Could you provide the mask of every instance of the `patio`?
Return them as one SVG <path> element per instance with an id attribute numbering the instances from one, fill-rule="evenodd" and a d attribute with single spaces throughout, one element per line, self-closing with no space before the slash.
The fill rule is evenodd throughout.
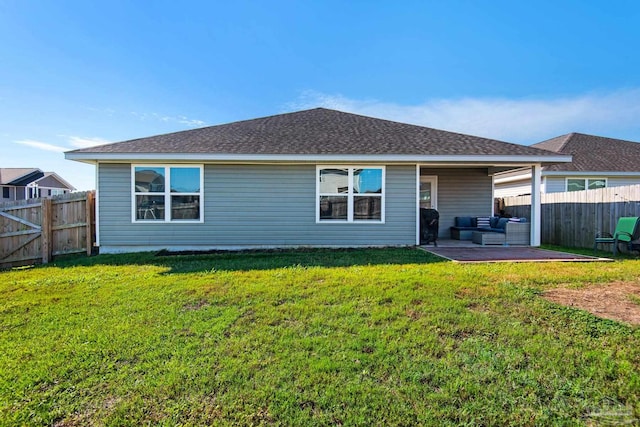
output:
<path id="1" fill-rule="evenodd" d="M 464 263 L 512 262 L 594 262 L 613 261 L 612 259 L 555 251 L 526 246 L 483 246 L 475 244 L 470 241 L 450 240 L 438 240 L 438 248 L 431 245 L 420 247 L 426 251 L 455 262 Z"/>

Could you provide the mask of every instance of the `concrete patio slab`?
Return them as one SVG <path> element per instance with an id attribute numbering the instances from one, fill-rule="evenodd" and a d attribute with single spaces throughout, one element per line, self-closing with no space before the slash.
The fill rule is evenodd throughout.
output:
<path id="1" fill-rule="evenodd" d="M 466 263 L 509 262 L 576 262 L 613 261 L 612 259 L 595 257 L 577 254 L 554 251 L 530 247 L 508 247 L 504 246 L 498 247 L 444 247 L 422 246 L 421 248 L 426 251 L 455 262 Z"/>

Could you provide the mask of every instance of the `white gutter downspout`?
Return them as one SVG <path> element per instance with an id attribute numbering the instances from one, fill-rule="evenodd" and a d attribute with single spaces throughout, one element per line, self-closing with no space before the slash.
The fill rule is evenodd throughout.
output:
<path id="1" fill-rule="evenodd" d="M 531 246 L 538 247 L 541 243 L 541 164 L 532 165 L 531 197 L 531 225 L 530 242 Z"/>
<path id="2" fill-rule="evenodd" d="M 416 245 L 419 246 L 420 244 L 420 164 L 416 164 L 416 237 Z"/>
<path id="3" fill-rule="evenodd" d="M 99 180 L 100 172 L 99 170 L 100 166 L 100 162 L 96 162 L 95 169 L 95 196 L 94 200 L 95 206 L 95 218 L 94 216 L 96 239 L 95 244 L 99 249 L 100 245 L 100 212 L 99 193 L 100 193 L 99 189 L 100 185 Z"/>

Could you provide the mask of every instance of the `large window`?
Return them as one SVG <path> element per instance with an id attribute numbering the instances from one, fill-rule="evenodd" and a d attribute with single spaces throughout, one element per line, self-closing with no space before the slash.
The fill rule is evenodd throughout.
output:
<path id="1" fill-rule="evenodd" d="M 317 186 L 318 190 L 317 199 L 317 221 L 322 222 L 384 222 L 384 175 L 385 169 L 381 167 L 323 167 L 317 167 Z"/>
<path id="2" fill-rule="evenodd" d="M 133 222 L 187 222 L 202 221 L 203 181 L 203 166 L 156 166 L 134 165 L 132 169 L 133 195 Z"/>
<path id="3" fill-rule="evenodd" d="M 604 178 L 568 178 L 566 181 L 566 191 L 580 191 L 582 190 L 604 188 L 607 186 L 607 180 Z"/>

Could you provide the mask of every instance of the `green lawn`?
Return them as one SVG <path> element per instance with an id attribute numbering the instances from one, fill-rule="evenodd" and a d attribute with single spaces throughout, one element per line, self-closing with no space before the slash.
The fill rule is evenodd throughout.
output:
<path id="1" fill-rule="evenodd" d="M 305 425 L 577 425 L 591 423 L 599 413 L 615 411 L 621 419 L 640 418 L 640 328 L 601 319 L 581 311 L 552 304 L 539 296 L 543 290 L 559 286 L 579 286 L 629 280 L 639 283 L 640 261 L 626 260 L 609 263 L 572 263 L 463 265 L 446 262 L 414 249 L 340 251 L 320 250 L 162 257 L 145 254 L 70 259 L 46 266 L 0 272 L 0 425 Z"/>

